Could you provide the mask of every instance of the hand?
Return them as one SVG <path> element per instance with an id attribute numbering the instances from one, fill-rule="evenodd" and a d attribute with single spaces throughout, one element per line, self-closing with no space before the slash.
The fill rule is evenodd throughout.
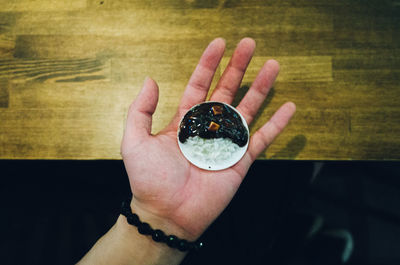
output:
<path id="1" fill-rule="evenodd" d="M 142 221 L 148 221 L 153 228 L 163 229 L 166 233 L 175 234 L 188 240 L 196 240 L 225 208 L 233 197 L 252 163 L 261 152 L 273 142 L 274 138 L 285 128 L 295 111 L 295 105 L 289 102 L 280 107 L 270 120 L 251 137 L 248 150 L 240 161 L 230 168 L 220 171 L 206 171 L 193 165 L 185 159 L 178 146 L 177 139 L 177 131 L 181 117 L 194 105 L 205 101 L 211 82 L 217 67 L 224 53 L 225 43 L 223 39 L 218 38 L 211 42 L 203 54 L 189 81 L 180 103 L 176 114 L 167 127 L 156 135 L 151 135 L 152 116 L 155 111 L 158 100 L 158 85 L 151 79 L 147 78 L 141 91 L 129 109 L 126 127 L 121 148 L 122 157 L 128 174 L 133 195 L 131 206 L 134 212 L 138 213 Z M 210 98 L 211 101 L 218 101 L 230 104 L 233 100 L 254 51 L 255 47 L 255 41 L 249 38 L 244 38 L 238 45 L 229 63 Z M 267 95 L 279 72 L 279 64 L 273 60 L 269 60 L 264 64 L 249 90 L 236 108 L 250 124 Z"/>

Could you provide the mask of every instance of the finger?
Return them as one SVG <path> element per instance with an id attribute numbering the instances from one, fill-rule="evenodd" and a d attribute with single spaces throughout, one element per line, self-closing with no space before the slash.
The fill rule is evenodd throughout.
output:
<path id="1" fill-rule="evenodd" d="M 129 109 L 128 114 L 126 126 L 126 133 L 135 137 L 138 138 L 147 136 L 151 134 L 152 116 L 155 111 L 158 102 L 158 98 L 159 92 L 158 87 L 155 81 L 147 77 L 144 82 L 143 87 L 137 97 L 131 105 Z"/>
<path id="2" fill-rule="evenodd" d="M 287 102 L 278 109 L 268 122 L 259 129 L 251 138 L 248 151 L 252 160 L 254 161 L 260 153 L 268 147 L 273 141 L 283 130 L 287 125 L 294 114 L 296 110 L 296 105 L 291 102 Z"/>
<path id="3" fill-rule="evenodd" d="M 238 111 L 242 114 L 248 124 L 250 124 L 253 119 L 264 101 L 277 76 L 279 72 L 279 63 L 274 60 L 268 60 L 264 65 L 259 72 L 256 78 L 252 84 L 249 90 L 241 101 L 237 107 Z"/>
<path id="4" fill-rule="evenodd" d="M 199 62 L 192 75 L 189 81 L 185 91 L 182 97 L 179 108 L 181 112 L 185 112 L 193 106 L 205 100 L 212 81 L 214 75 L 220 61 L 223 55 L 225 48 L 225 41 L 221 38 L 217 38 L 210 43 L 206 49 L 201 57 Z"/>
<path id="5" fill-rule="evenodd" d="M 217 101 L 224 102 L 230 104 L 233 100 L 237 91 L 240 86 L 242 80 L 248 65 L 251 59 L 255 49 L 256 44 L 254 40 L 250 38 L 245 38 L 240 41 L 231 58 L 228 64 L 213 93 L 210 98 L 211 101 Z"/>

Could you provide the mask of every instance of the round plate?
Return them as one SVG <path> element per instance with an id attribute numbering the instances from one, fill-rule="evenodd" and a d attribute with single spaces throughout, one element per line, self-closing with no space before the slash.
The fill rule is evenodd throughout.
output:
<path id="1" fill-rule="evenodd" d="M 194 108 L 200 105 L 207 103 L 219 103 L 224 105 L 230 108 L 241 117 L 242 122 L 246 129 L 248 134 L 248 137 L 246 145 L 242 147 L 237 147 L 236 151 L 232 152 L 230 157 L 221 161 L 216 162 L 214 161 L 204 161 L 204 159 L 200 159 L 193 151 L 192 147 L 187 144 L 187 140 L 185 144 L 179 141 L 180 126 L 178 127 L 177 138 L 178 144 L 182 153 L 189 162 L 198 167 L 202 169 L 214 171 L 218 170 L 222 170 L 230 167 L 237 163 L 243 156 L 246 152 L 248 147 L 249 141 L 249 131 L 248 126 L 243 116 L 232 106 L 228 104 L 220 102 L 211 101 L 207 101 L 196 105 L 191 108 L 188 112 Z M 186 114 L 186 112 L 179 124 L 180 125 L 184 118 Z"/>

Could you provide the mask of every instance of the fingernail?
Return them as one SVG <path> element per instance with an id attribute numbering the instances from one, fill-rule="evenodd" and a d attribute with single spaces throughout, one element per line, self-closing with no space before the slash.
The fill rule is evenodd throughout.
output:
<path id="1" fill-rule="evenodd" d="M 215 44 L 218 40 L 222 40 L 225 44 L 226 43 L 225 39 L 221 38 L 217 38 L 215 39 L 209 43 L 208 47 L 210 47 L 214 45 L 215 45 Z"/>
<path id="2" fill-rule="evenodd" d="M 253 44 L 255 48 L 256 44 L 256 41 L 252 38 L 248 37 L 244 37 L 246 38 L 241 39 L 239 43 L 245 42 L 250 43 L 248 42 L 252 43 L 252 46 Z"/>

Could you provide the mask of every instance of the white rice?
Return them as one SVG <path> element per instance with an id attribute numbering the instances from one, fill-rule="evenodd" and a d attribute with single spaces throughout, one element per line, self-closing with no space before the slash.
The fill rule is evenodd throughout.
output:
<path id="1" fill-rule="evenodd" d="M 210 164 L 214 165 L 226 163 L 226 161 L 231 159 L 231 158 L 240 148 L 237 144 L 233 143 L 231 139 L 227 138 L 220 138 L 204 139 L 198 136 L 193 137 L 189 137 L 183 145 L 187 148 L 188 151 L 190 151 L 192 157 L 202 163 Z"/>

